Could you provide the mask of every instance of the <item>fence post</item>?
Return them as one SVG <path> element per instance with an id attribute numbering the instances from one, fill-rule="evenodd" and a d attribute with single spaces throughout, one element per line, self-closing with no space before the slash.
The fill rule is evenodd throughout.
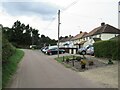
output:
<path id="1" fill-rule="evenodd" d="M 64 61 L 64 55 L 63 57 L 63 63 Z"/>
<path id="2" fill-rule="evenodd" d="M 73 54 L 72 65 L 73 67 L 74 65 L 74 56 Z"/>

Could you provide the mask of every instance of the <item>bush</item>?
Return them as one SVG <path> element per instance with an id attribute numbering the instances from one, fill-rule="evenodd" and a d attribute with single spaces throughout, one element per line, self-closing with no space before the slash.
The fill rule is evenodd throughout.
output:
<path id="1" fill-rule="evenodd" d="M 95 51 L 94 49 L 95 55 L 96 57 L 100 57 L 109 58 L 116 60 L 120 60 L 120 52 L 119 54 L 120 48 L 120 40 L 110 40 L 106 41 L 101 41 L 94 43 L 94 47 Z"/>
<path id="2" fill-rule="evenodd" d="M 67 64 L 69 62 L 69 58 L 67 56 L 66 60 Z"/>
<path id="3" fill-rule="evenodd" d="M 2 60 L 3 64 L 9 61 L 8 58 L 14 54 L 16 50 L 15 47 L 13 47 L 11 43 L 9 43 L 7 39 L 6 39 L 4 35 L 2 37 Z"/>
<path id="4" fill-rule="evenodd" d="M 16 72 L 18 64 L 24 55 L 24 52 L 22 50 L 16 49 L 15 53 L 11 56 L 8 58 L 9 62 L 3 64 L 2 67 L 2 87 L 5 88 L 5 87 L 8 83 L 9 81 L 12 77 L 12 74 L 13 76 L 15 72 Z"/>
<path id="5" fill-rule="evenodd" d="M 78 61 L 79 61 L 83 58 L 77 56 L 76 59 Z"/>

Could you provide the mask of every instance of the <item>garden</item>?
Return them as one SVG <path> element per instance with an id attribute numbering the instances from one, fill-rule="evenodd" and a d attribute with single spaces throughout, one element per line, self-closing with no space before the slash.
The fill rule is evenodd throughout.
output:
<path id="1" fill-rule="evenodd" d="M 101 62 L 101 61 L 90 58 L 83 56 L 71 55 L 69 56 L 65 56 L 57 58 L 55 58 L 58 62 L 62 63 L 65 67 L 70 68 L 76 71 L 81 72 L 92 69 L 100 67 L 103 67 L 108 65 L 113 64 L 112 60 L 108 60 L 108 62 L 107 63 Z"/>

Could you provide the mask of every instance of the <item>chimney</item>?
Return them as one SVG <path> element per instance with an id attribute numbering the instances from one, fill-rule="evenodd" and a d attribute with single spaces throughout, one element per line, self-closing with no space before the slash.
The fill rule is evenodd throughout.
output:
<path id="1" fill-rule="evenodd" d="M 103 22 L 102 21 L 101 26 L 104 26 L 105 24 L 105 22 Z"/>
<path id="2" fill-rule="evenodd" d="M 80 35 L 82 32 L 83 31 L 80 31 Z"/>
<path id="3" fill-rule="evenodd" d="M 71 35 L 68 36 L 71 37 Z"/>

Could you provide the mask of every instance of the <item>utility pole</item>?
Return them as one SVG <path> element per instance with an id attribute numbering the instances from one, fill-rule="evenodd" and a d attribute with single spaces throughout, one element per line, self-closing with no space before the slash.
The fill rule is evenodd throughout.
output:
<path id="1" fill-rule="evenodd" d="M 33 30 L 32 31 L 32 48 L 34 44 L 34 41 Z"/>
<path id="2" fill-rule="evenodd" d="M 58 59 L 59 57 L 59 40 L 60 28 L 60 10 L 58 10 Z"/>

